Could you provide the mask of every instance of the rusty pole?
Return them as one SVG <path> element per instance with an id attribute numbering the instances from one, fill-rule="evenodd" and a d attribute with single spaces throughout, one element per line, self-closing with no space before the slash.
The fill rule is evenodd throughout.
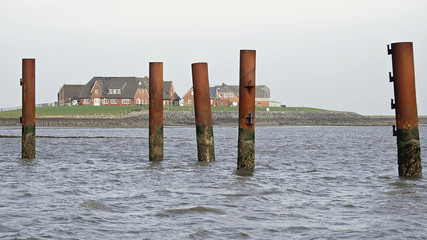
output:
<path id="1" fill-rule="evenodd" d="M 419 136 L 417 106 L 416 102 L 415 79 L 413 53 L 413 46 L 412 42 L 401 42 L 399 43 L 392 43 L 391 48 L 387 46 L 389 55 L 392 54 L 393 76 L 389 72 L 390 82 L 393 82 L 394 87 L 395 103 L 391 99 L 391 105 L 392 109 L 395 109 L 396 119 L 396 126 L 393 126 L 393 135 L 397 137 L 399 176 L 421 176 L 422 174 L 420 145 Z"/>
<path id="2" fill-rule="evenodd" d="M 22 158 L 30 159 L 35 158 L 35 120 L 36 122 L 35 115 L 35 59 L 22 59 L 22 77 L 21 81 L 22 89 L 22 115 L 21 119 L 22 127 Z"/>
<path id="3" fill-rule="evenodd" d="M 198 157 L 198 161 L 210 162 L 215 161 L 214 144 L 214 140 L 212 122 L 212 118 L 210 98 L 210 93 L 208 75 L 208 70 L 207 63 L 193 63 L 192 66 L 192 75 L 193 81 L 194 99 L 195 113 L 196 131 L 197 141 Z"/>
<path id="4" fill-rule="evenodd" d="M 237 169 L 242 169 L 253 170 L 255 166 L 255 74 L 256 50 L 240 50 L 240 73 L 239 102 L 239 124 L 238 147 L 238 156 Z"/>
<path id="5" fill-rule="evenodd" d="M 163 160 L 163 62 L 150 62 L 149 65 L 149 161 L 156 161 Z"/>

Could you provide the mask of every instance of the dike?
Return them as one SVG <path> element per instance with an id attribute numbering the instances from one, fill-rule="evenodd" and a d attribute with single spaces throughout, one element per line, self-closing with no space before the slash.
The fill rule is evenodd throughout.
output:
<path id="1" fill-rule="evenodd" d="M 390 126 L 396 123 L 394 116 L 365 116 L 350 112 L 320 111 L 290 111 L 276 112 L 256 112 L 256 126 Z M 42 127 L 84 127 L 115 128 L 144 128 L 148 127 L 149 117 L 148 111 L 136 111 L 124 116 L 89 116 L 91 117 L 78 116 L 66 118 L 61 117 L 37 118 L 36 125 Z M 164 127 L 192 127 L 195 125 L 194 112 L 190 111 L 164 111 Z M 213 111 L 213 124 L 216 126 L 237 126 L 238 120 L 238 111 Z M 0 126 L 20 126 L 19 119 L 9 118 L 0 118 Z M 427 117 L 419 117 L 420 124 L 427 124 Z"/>

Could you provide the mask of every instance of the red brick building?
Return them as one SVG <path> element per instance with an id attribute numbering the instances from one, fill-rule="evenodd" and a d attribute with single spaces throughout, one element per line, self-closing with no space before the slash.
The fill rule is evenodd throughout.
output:
<path id="1" fill-rule="evenodd" d="M 93 77 L 87 84 L 82 87 L 78 97 L 80 104 L 85 105 L 101 106 L 102 105 L 148 105 L 149 93 L 149 78 L 147 77 L 142 78 L 134 77 Z M 179 105 L 180 97 L 175 93 L 172 81 L 164 81 L 164 88 L 163 99 L 164 105 Z"/>
<path id="2" fill-rule="evenodd" d="M 223 83 L 222 85 L 218 85 L 210 88 L 210 97 L 212 106 L 239 106 L 239 86 L 235 85 L 227 85 Z M 256 88 L 256 97 L 255 101 L 256 106 L 261 107 L 269 107 L 270 99 L 270 90 L 267 86 L 263 85 L 257 85 Z M 183 106 L 194 106 L 194 96 L 193 87 L 187 91 L 187 93 L 183 97 Z"/>
<path id="3" fill-rule="evenodd" d="M 190 88 L 185 94 L 182 99 L 183 101 L 183 106 L 194 106 L 194 93 L 193 88 Z"/>

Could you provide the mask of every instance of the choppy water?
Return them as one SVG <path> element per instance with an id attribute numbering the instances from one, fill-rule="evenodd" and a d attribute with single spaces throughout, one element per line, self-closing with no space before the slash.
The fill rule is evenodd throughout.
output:
<path id="1" fill-rule="evenodd" d="M 257 127 L 256 132 L 256 171 L 252 174 L 242 174 L 235 171 L 237 150 L 237 128 L 216 127 L 215 131 L 216 163 L 197 163 L 195 128 L 165 128 L 165 160 L 157 163 L 148 162 L 148 129 L 89 129 L 37 128 L 37 136 L 54 136 L 59 138 L 37 138 L 37 158 L 32 161 L 20 160 L 20 138 L 0 138 L 0 239 L 50 238 L 57 239 L 335 239 L 339 238 L 352 239 L 427 239 L 427 182 L 425 178 L 398 178 L 397 167 L 396 139 L 391 136 L 391 127 Z M 0 127 L 0 135 L 20 135 L 20 128 Z M 427 153 L 427 148 L 423 136 L 427 138 L 427 126 L 420 126 L 422 153 Z M 79 135 L 86 138 L 60 138 Z"/>

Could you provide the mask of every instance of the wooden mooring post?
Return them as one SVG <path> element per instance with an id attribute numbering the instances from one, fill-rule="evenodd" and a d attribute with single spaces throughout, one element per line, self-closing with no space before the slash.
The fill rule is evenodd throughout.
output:
<path id="1" fill-rule="evenodd" d="M 192 66 L 193 90 L 194 98 L 195 115 L 196 131 L 197 142 L 198 156 L 198 161 L 210 162 L 215 161 L 214 142 L 211 107 L 210 98 L 210 92 L 208 76 L 208 67 L 207 63 L 193 63 Z"/>
<path id="2" fill-rule="evenodd" d="M 388 54 L 392 56 L 393 76 L 389 72 L 390 82 L 393 82 L 394 88 L 394 93 L 395 101 L 391 100 L 391 108 L 395 109 L 396 119 L 396 124 L 393 128 L 393 135 L 397 137 L 398 159 L 398 170 L 400 176 L 422 176 L 420 141 L 419 138 L 419 128 L 416 99 L 414 62 L 413 53 L 413 46 L 412 42 L 401 42 L 397 43 L 392 43 L 390 48 L 388 44 Z"/>
<path id="3" fill-rule="evenodd" d="M 22 115 L 21 119 L 22 127 L 22 158 L 30 159 L 35 158 L 36 153 L 35 126 L 36 119 L 35 118 L 35 59 L 22 59 L 22 78 L 20 82 L 22 89 Z"/>
<path id="4" fill-rule="evenodd" d="M 163 62 L 150 62 L 149 65 L 149 161 L 156 161 L 163 160 L 163 146 L 164 142 L 163 133 Z"/>
<path id="5" fill-rule="evenodd" d="M 255 50 L 240 50 L 240 75 L 239 98 L 239 117 L 238 150 L 238 154 L 237 169 L 253 170 L 255 167 L 255 85 L 255 74 L 256 52 Z"/>

